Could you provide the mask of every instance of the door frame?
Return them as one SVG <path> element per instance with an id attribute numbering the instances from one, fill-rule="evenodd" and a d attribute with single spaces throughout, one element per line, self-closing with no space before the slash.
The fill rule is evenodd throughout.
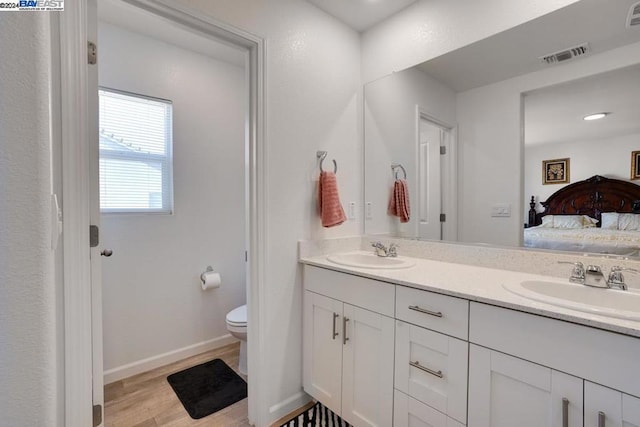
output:
<path id="1" fill-rule="evenodd" d="M 61 91 L 60 99 L 52 99 L 54 105 L 59 102 L 61 114 L 62 145 L 61 149 L 64 222 L 63 245 L 64 327 L 64 389 L 65 425 L 71 427 L 92 425 L 92 377 L 93 361 L 92 338 L 92 293 L 91 276 L 89 242 L 90 158 L 87 143 L 89 139 L 87 50 L 88 26 L 93 13 L 88 0 L 78 0 L 67 4 L 60 18 Z M 266 109 L 265 98 L 265 41 L 259 37 L 204 15 L 197 11 L 162 0 L 121 0 L 127 3 L 179 24 L 243 49 L 247 51 L 246 81 L 249 94 L 245 128 L 248 168 L 247 178 L 248 270 L 248 321 L 252 326 L 248 338 L 248 361 L 252 379 L 248 384 L 249 406 L 249 421 L 260 427 L 269 422 L 264 363 L 261 357 L 265 346 L 265 290 L 268 211 L 266 194 L 267 170 L 266 156 L 267 150 L 265 126 Z"/>

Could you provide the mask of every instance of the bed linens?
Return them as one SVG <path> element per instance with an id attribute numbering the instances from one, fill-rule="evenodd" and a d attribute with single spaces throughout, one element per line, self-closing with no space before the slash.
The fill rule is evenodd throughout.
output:
<path id="1" fill-rule="evenodd" d="M 533 248 L 576 251 L 633 256 L 640 256 L 640 231 L 619 230 L 605 229 L 592 227 L 588 228 L 574 229 L 548 228 L 538 226 L 524 229 L 524 246 Z"/>

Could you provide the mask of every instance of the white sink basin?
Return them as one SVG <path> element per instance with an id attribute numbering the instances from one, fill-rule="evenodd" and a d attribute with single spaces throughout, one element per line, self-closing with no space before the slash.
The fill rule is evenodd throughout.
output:
<path id="1" fill-rule="evenodd" d="M 511 292 L 529 299 L 571 309 L 612 317 L 631 320 L 640 320 L 640 294 L 635 291 L 624 291 L 590 287 L 578 284 L 547 281 L 524 281 L 518 284 L 504 284 L 504 288 Z"/>
<path id="2" fill-rule="evenodd" d="M 415 265 L 414 261 L 406 258 L 398 257 L 379 257 L 373 253 L 359 252 L 355 252 L 351 253 L 343 253 L 328 255 L 327 260 L 336 264 L 359 268 L 380 269 L 402 269 L 411 267 Z"/>

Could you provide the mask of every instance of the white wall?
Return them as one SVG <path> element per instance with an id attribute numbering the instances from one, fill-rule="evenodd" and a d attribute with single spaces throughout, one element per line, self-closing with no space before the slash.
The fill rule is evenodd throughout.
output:
<path id="1" fill-rule="evenodd" d="M 99 75 L 101 86 L 167 99 L 173 101 L 174 215 L 112 214 L 102 215 L 102 247 L 112 249 L 115 255 L 103 259 L 103 301 L 104 365 L 108 381 L 132 374 L 131 370 L 121 370 L 122 366 L 227 336 L 225 317 L 230 310 L 245 303 L 245 264 L 244 119 L 245 109 L 244 68 L 224 62 L 101 22 L 99 29 L 100 54 Z M 202 292 L 198 276 L 210 265 L 223 276 L 223 285 L 218 289 Z M 143 371 L 150 367 L 143 363 L 138 368 Z"/>
<path id="2" fill-rule="evenodd" d="M 362 56 L 363 78 L 366 83 L 395 71 L 399 71 L 449 52 L 523 23 L 578 1 L 576 0 L 420 0 L 418 2 L 366 31 L 362 34 Z"/>
<path id="3" fill-rule="evenodd" d="M 543 209 L 538 203 L 547 200 L 549 196 L 567 185 L 598 175 L 618 179 L 630 181 L 631 167 L 631 152 L 640 150 L 640 133 L 603 139 L 557 143 L 526 145 L 524 152 L 525 157 L 524 168 L 524 219 L 528 221 L 529 200 L 532 195 L 536 197 L 538 211 Z M 570 182 L 565 184 L 542 185 L 542 160 L 570 157 Z"/>
<path id="4" fill-rule="evenodd" d="M 372 203 L 372 218 L 365 220 L 365 233 L 370 234 L 391 234 L 395 236 L 416 237 L 419 203 L 417 191 L 418 186 L 417 125 L 417 106 L 427 113 L 441 121 L 454 126 L 456 119 L 456 95 L 453 90 L 416 68 L 411 68 L 385 77 L 369 83 L 365 86 L 365 138 L 367 146 L 365 156 L 365 201 Z M 407 223 L 401 224 L 398 218 L 387 215 L 387 209 L 394 178 L 390 168 L 392 163 L 400 163 L 406 168 L 410 194 L 411 220 Z"/>
<path id="5" fill-rule="evenodd" d="M 268 400 L 261 409 L 271 421 L 296 407 L 302 398 L 302 293 L 301 270 L 297 262 L 297 239 L 320 238 L 360 234 L 362 227 L 360 220 L 351 221 L 334 228 L 323 230 L 316 212 L 315 191 L 318 172 L 316 158 L 316 150 L 328 150 L 328 160 L 337 159 L 339 191 L 344 206 L 349 202 L 362 200 L 362 170 L 360 48 L 358 33 L 306 2 L 298 0 L 230 0 L 224 1 L 190 0 L 183 3 L 204 13 L 265 38 L 267 46 L 266 79 L 268 198 L 266 280 L 264 288 L 265 331 L 263 353 L 260 361 L 265 375 L 260 381 Z"/>
<path id="6" fill-rule="evenodd" d="M 52 185 L 50 118 L 52 113 L 50 102 L 51 49 L 49 17 L 44 13 L 9 12 L 0 14 L 0 49 L 3 58 L 0 62 L 0 145 L 0 416 L 0 424 L 9 426 L 31 425 L 44 426 L 56 423 L 60 388 L 58 382 L 62 376 L 57 362 L 56 331 L 62 330 L 55 312 L 63 309 L 57 305 L 51 244 L 50 197 Z"/>
<path id="7" fill-rule="evenodd" d="M 524 214 L 523 184 L 522 113 L 521 93 L 630 65 L 640 62 L 640 42 L 627 46 L 589 57 L 458 94 L 457 100 L 459 157 L 459 240 L 465 242 L 483 242 L 510 246 L 519 245 L 521 240 Z M 489 213 L 493 203 L 510 203 L 512 210 L 511 218 L 492 218 Z"/>

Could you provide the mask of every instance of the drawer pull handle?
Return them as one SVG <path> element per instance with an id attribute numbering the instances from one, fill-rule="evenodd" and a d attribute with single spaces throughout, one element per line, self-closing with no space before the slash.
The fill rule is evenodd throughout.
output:
<path id="1" fill-rule="evenodd" d="M 335 339 L 339 334 L 336 330 L 336 320 L 339 316 L 339 314 L 335 313 L 333 313 L 333 326 L 332 339 L 335 340 Z"/>
<path id="2" fill-rule="evenodd" d="M 569 401 L 567 398 L 563 398 L 562 401 L 562 425 L 563 427 L 567 427 L 569 426 L 568 417 Z"/>
<path id="3" fill-rule="evenodd" d="M 436 312 L 425 309 L 418 306 L 409 306 L 408 308 L 411 310 L 437 317 L 443 317 L 443 316 L 442 312 Z"/>
<path id="4" fill-rule="evenodd" d="M 441 370 L 436 371 L 423 366 L 417 361 L 415 362 L 409 361 L 410 366 L 411 366 L 421 370 L 435 376 L 439 378 L 443 378 L 443 374 Z"/>
<path id="5" fill-rule="evenodd" d="M 604 412 L 600 411 L 598 413 L 598 427 L 605 427 L 606 420 L 606 416 Z"/>
<path id="6" fill-rule="evenodd" d="M 346 317 L 343 317 L 343 345 L 347 345 L 346 344 L 349 339 L 347 336 L 346 330 L 347 326 L 347 323 L 350 319 Z"/>

